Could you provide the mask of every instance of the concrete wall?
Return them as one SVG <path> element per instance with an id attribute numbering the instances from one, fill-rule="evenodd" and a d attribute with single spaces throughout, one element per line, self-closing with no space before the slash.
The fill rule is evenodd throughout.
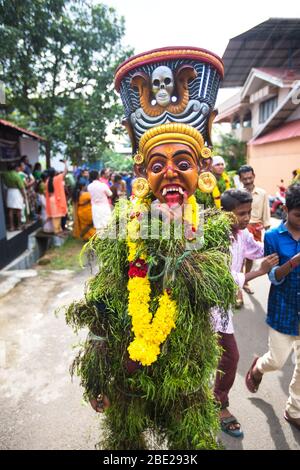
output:
<path id="1" fill-rule="evenodd" d="M 300 119 L 300 104 L 291 115 L 287 118 L 286 122 L 292 121 Z"/>
<path id="2" fill-rule="evenodd" d="M 279 185 L 282 178 L 287 186 L 292 180 L 292 171 L 300 167 L 300 137 L 297 138 L 295 138 L 277 142 L 258 145 L 248 145 L 248 163 L 253 167 L 256 174 L 256 178 L 255 182 L 257 186 L 262 188 L 272 195 L 278 190 L 277 185 Z"/>
<path id="3" fill-rule="evenodd" d="M 253 134 L 255 134 L 261 125 L 259 122 L 259 103 L 257 102 L 253 104 L 251 108 L 252 118 L 252 128 Z"/>
<path id="4" fill-rule="evenodd" d="M 240 127 L 240 128 L 232 130 L 232 134 L 239 140 L 243 142 L 247 142 L 252 138 L 253 132 L 252 128 Z"/>

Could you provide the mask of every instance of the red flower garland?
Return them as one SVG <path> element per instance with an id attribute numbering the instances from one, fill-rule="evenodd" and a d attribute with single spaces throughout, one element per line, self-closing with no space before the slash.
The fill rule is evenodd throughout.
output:
<path id="1" fill-rule="evenodd" d="M 137 277 L 145 278 L 147 274 L 148 268 L 148 266 L 145 260 L 139 258 L 136 261 L 132 262 L 129 263 L 129 267 L 128 274 L 130 278 Z"/>

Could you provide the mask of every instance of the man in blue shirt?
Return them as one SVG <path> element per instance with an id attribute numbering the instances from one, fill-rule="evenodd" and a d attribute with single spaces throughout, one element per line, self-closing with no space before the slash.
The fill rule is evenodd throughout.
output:
<path id="1" fill-rule="evenodd" d="M 296 361 L 293 377 L 289 387 L 289 397 L 287 402 L 284 416 L 286 420 L 300 431 L 300 334 L 299 330 L 300 320 L 300 183 L 289 187 L 286 196 L 285 212 L 287 213 L 287 221 L 282 223 L 277 227 L 270 230 L 265 234 L 265 256 L 276 252 L 279 257 L 279 266 L 274 267 L 269 274 L 271 285 L 268 302 L 267 317 L 266 321 L 270 328 L 269 333 L 269 351 L 261 357 L 255 358 L 246 376 L 246 385 L 250 392 L 255 393 L 258 389 L 264 373 L 282 368 L 292 349 L 294 349 Z"/>

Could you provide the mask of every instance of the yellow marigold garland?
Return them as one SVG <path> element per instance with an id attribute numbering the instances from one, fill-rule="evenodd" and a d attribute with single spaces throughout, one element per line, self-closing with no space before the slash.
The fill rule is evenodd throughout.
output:
<path id="1" fill-rule="evenodd" d="M 147 277 L 145 278 L 134 277 L 128 280 L 128 286 L 129 295 L 128 306 L 128 310 L 129 314 L 132 318 L 132 327 L 135 337 L 128 348 L 130 358 L 135 361 L 141 362 L 143 366 L 150 365 L 157 360 L 157 358 L 160 353 L 160 346 L 165 340 L 175 326 L 175 320 L 177 309 L 176 302 L 171 299 L 167 291 L 162 294 L 159 299 L 159 306 L 153 318 L 149 310 L 149 306 L 151 290 L 150 283 Z"/>
<path id="2" fill-rule="evenodd" d="M 214 201 L 215 205 L 219 210 L 221 207 L 221 194 L 218 186 L 217 184 L 213 190 L 212 194 Z M 225 182 L 226 190 L 229 189 L 230 189 L 230 180 L 228 175 L 226 174 L 228 173 L 223 172 L 221 177 L 223 178 Z"/>
<path id="3" fill-rule="evenodd" d="M 132 330 L 135 336 L 128 348 L 130 358 L 134 361 L 140 362 L 144 366 L 150 365 L 157 360 L 157 358 L 160 353 L 160 346 L 166 339 L 175 325 L 175 320 L 177 312 L 177 307 L 176 302 L 172 300 L 167 290 L 159 297 L 159 305 L 157 311 L 153 316 L 149 309 L 149 305 L 151 296 L 151 288 L 149 279 L 146 274 L 146 277 L 135 276 L 128 279 L 128 290 L 129 294 L 128 301 L 128 312 L 132 319 Z M 139 235 L 139 223 L 137 217 L 139 205 L 135 204 L 133 216 L 127 225 L 128 231 L 127 239 L 128 251 L 128 261 L 131 263 L 136 262 L 138 245 L 140 244 Z M 138 258 L 146 259 L 145 250 Z"/>
<path id="4" fill-rule="evenodd" d="M 199 223 L 199 216 L 198 205 L 196 199 L 194 195 L 193 195 L 188 198 L 188 207 L 186 208 L 185 215 L 185 220 L 196 230 L 197 230 Z"/>

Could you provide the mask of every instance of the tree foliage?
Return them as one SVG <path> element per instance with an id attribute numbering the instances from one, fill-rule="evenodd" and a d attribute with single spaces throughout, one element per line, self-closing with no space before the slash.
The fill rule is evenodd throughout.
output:
<path id="1" fill-rule="evenodd" d="M 111 170 L 118 171 L 129 171 L 127 172 L 133 171 L 133 160 L 131 154 L 130 155 L 126 155 L 115 152 L 114 151 L 110 149 L 106 149 L 103 154 L 101 160 L 103 162 L 104 166 L 110 168 Z"/>
<path id="2" fill-rule="evenodd" d="M 1 70 L 0 79 L 4 82 L 6 89 L 6 102 L 5 117 L 19 124 L 28 126 L 47 138 L 53 150 L 59 150 L 71 157 L 74 162 L 79 162 L 83 156 L 91 161 L 98 158 L 106 143 L 108 125 L 123 113 L 113 89 L 113 77 L 116 66 L 132 52 L 121 47 L 121 39 L 124 33 L 124 19 L 118 17 L 114 9 L 102 4 L 95 4 L 85 0 L 0 0 L 0 58 Z"/>
<path id="3" fill-rule="evenodd" d="M 214 146 L 214 153 L 222 156 L 227 163 L 226 170 L 231 171 L 238 171 L 239 167 L 246 163 L 246 143 L 241 141 L 237 139 L 231 134 L 227 133 L 228 134 L 221 134 L 220 138 L 220 142 Z"/>

